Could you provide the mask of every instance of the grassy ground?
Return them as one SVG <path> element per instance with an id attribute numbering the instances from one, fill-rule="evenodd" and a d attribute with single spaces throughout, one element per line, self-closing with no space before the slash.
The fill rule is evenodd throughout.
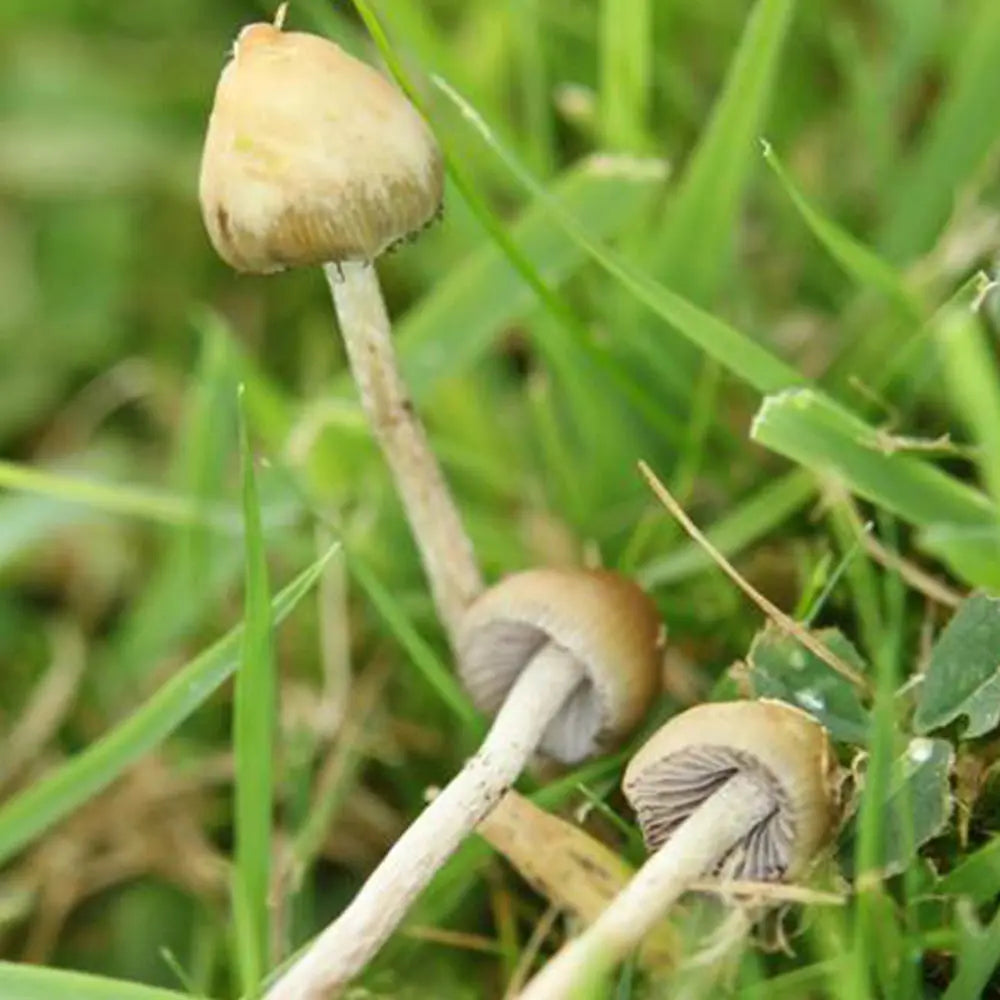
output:
<path id="1" fill-rule="evenodd" d="M 1000 590 L 1000 377 L 997 302 L 984 285 L 1000 243 L 1000 7 L 995 0 L 715 0 L 444 0 L 378 3 L 386 60 L 421 99 L 450 159 L 445 220 L 381 267 L 408 376 L 489 578 L 533 564 L 605 564 L 631 573 L 653 593 L 671 635 L 662 695 L 646 728 L 696 699 L 751 693 L 781 696 L 820 712 L 851 772 L 851 815 L 817 884 L 836 895 L 772 912 L 753 948 L 712 908 L 688 910 L 681 932 L 714 936 L 720 952 L 701 966 L 658 970 L 669 996 L 979 998 L 1000 956 L 996 652 L 1000 647 L 997 602 L 965 594 Z M 6 0 L 0 9 L 0 921 L 0 957 L 49 968 L 0 965 L 0 998 L 234 996 L 339 910 L 421 804 L 425 787 L 444 781 L 473 746 L 482 724 L 457 687 L 404 519 L 349 384 L 320 272 L 239 279 L 211 253 L 196 208 L 197 157 L 212 90 L 236 28 L 271 12 L 250 2 Z M 376 995 L 499 998 L 531 959 L 538 922 L 551 920 L 543 953 L 557 944 L 565 924 L 478 838 L 445 870 L 365 979 Z M 646 460 L 758 590 L 811 625 L 867 676 L 861 692 L 762 629 L 765 619 L 662 509 L 636 470 Z M 523 788 L 637 863 L 642 853 L 617 787 L 623 755 L 569 775 L 535 774 Z M 289 24 L 324 32 L 371 60 L 379 53 L 350 5 L 297 0 Z M 643 975 L 629 966 L 606 995 L 643 996 Z M 268 866 L 271 774 L 277 822 Z M 63 978 L 57 966 L 122 981 Z M 282 623 L 268 642 L 269 592 Z M 278 701 L 274 757 L 264 734 Z M 228 680 L 242 662 L 239 697 Z"/>

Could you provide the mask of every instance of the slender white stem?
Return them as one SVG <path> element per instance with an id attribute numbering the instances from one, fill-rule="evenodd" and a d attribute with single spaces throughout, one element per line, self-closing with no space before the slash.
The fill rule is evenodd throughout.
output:
<path id="1" fill-rule="evenodd" d="M 568 1000 L 579 995 L 579 988 L 588 978 L 601 976 L 634 949 L 691 883 L 713 867 L 735 843 L 768 815 L 776 806 L 771 794 L 754 778 L 740 773 L 731 779 L 692 813 L 660 850 L 653 854 L 598 919 L 579 936 L 567 944 L 526 987 L 518 1000 Z"/>
<path id="2" fill-rule="evenodd" d="M 472 548 L 442 474 L 401 377 L 391 338 L 391 329 L 374 266 L 360 261 L 325 265 L 324 269 L 332 294 L 352 372 L 373 431 L 387 459 L 429 579 L 437 611 L 454 645 L 456 632 L 466 607 L 482 590 L 481 576 Z"/>
<path id="3" fill-rule="evenodd" d="M 480 749 L 396 842 L 343 913 L 319 935 L 302 958 L 269 990 L 266 1000 L 325 1000 L 337 994 L 366 964 L 402 920 L 413 901 L 448 857 L 494 806 L 531 759 L 548 726 L 582 679 L 582 669 L 570 654 L 550 642 L 532 660 L 512 687 Z"/>

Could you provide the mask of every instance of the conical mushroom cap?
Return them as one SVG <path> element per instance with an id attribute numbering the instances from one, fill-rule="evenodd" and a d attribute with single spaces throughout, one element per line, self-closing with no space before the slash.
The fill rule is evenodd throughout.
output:
<path id="1" fill-rule="evenodd" d="M 774 700 L 702 704 L 679 714 L 658 729 L 628 763 L 621 787 L 637 815 L 649 850 L 657 850 L 706 798 L 738 772 L 755 777 L 774 798 L 775 810 L 740 842 L 719 866 L 736 877 L 763 881 L 795 876 L 805 869 L 833 832 L 838 812 L 837 763 L 825 730 L 815 719 L 798 709 Z"/>
<path id="2" fill-rule="evenodd" d="M 439 212 L 444 178 L 439 150 L 424 122 L 401 92 L 372 68 L 350 56 L 331 41 L 308 33 L 284 32 L 269 23 L 244 27 L 218 83 L 203 152 L 199 193 L 204 222 L 216 251 L 236 270 L 265 273 L 301 265 L 372 259 L 388 247 L 426 224 Z"/>
<path id="3" fill-rule="evenodd" d="M 583 680 L 544 735 L 541 750 L 568 764 L 613 746 L 639 722 L 656 691 L 658 681 L 660 624 L 654 604 L 636 585 L 621 575 L 606 571 L 535 569 L 509 576 L 479 597 L 468 610 L 458 637 L 459 674 L 474 701 L 485 713 L 496 713 L 519 674 L 548 642 L 569 651 L 582 666 Z"/>

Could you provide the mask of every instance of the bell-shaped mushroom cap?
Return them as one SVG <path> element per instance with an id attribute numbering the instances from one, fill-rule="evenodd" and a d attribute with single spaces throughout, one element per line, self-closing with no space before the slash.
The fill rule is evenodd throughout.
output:
<path id="1" fill-rule="evenodd" d="M 698 806 L 737 772 L 758 779 L 762 788 L 773 797 L 774 810 L 745 836 L 718 866 L 735 878 L 770 880 L 796 876 L 806 868 L 833 831 L 838 813 L 838 766 L 824 728 L 808 714 L 780 701 L 761 700 L 699 705 L 674 717 L 656 731 L 628 763 L 621 787 L 636 812 L 649 850 L 657 850 Z"/>
<path id="2" fill-rule="evenodd" d="M 272 24 L 253 24 L 243 29 L 219 81 L 204 146 L 199 191 L 204 222 L 217 253 L 238 270 L 265 274 L 292 266 L 371 259 L 396 242 L 427 224 L 440 211 L 444 175 L 439 150 L 425 123 L 403 94 L 380 74 L 326 39 L 305 33 L 284 32 Z"/>
<path id="3" fill-rule="evenodd" d="M 466 614 L 458 638 L 459 673 L 475 704 L 489 714 L 496 713 L 519 674 L 548 642 L 571 652 L 582 668 L 582 681 L 545 733 L 540 749 L 568 764 L 613 746 L 639 722 L 657 689 L 661 627 L 654 604 L 631 580 L 609 571 L 543 569 L 533 569 L 506 578 L 477 598 Z"/>

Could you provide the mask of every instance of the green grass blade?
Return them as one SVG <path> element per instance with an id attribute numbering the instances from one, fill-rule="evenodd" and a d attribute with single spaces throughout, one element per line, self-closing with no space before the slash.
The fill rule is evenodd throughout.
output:
<path id="1" fill-rule="evenodd" d="M 966 904 L 959 904 L 957 918 L 959 937 L 957 972 L 943 995 L 941 1000 L 977 1000 L 988 995 L 988 990 L 1000 963 L 1000 908 L 995 909 L 990 923 L 982 926 L 973 907 Z"/>
<path id="2" fill-rule="evenodd" d="M 704 533 L 725 556 L 733 557 L 765 536 L 798 511 L 816 495 L 815 477 L 803 470 L 795 470 L 772 482 L 744 500 Z M 648 563 L 636 572 L 637 579 L 644 587 L 651 588 L 675 584 L 716 565 L 702 547 L 692 542 L 687 542 L 674 550 Z"/>
<path id="3" fill-rule="evenodd" d="M 675 290 L 697 302 L 709 302 L 718 291 L 730 266 L 737 219 L 749 175 L 756 161 L 756 145 L 776 76 L 779 59 L 795 5 L 793 0 L 758 0 L 747 22 L 721 94 L 669 206 L 661 237 L 652 246 L 650 265 L 652 272 L 662 276 Z"/>
<path id="4" fill-rule="evenodd" d="M 445 145 L 445 158 L 448 172 L 472 213 L 523 281 L 557 323 L 562 324 L 577 340 L 584 352 L 601 361 L 608 374 L 640 410 L 653 427 L 663 426 L 662 407 L 636 383 L 632 383 L 610 357 L 592 348 L 588 329 L 565 299 L 556 294 L 531 261 L 509 235 L 477 191 L 461 162 Z M 418 108 L 422 107 L 421 96 L 408 77 L 390 45 L 382 27 L 366 0 L 353 0 L 354 5 L 398 83 Z M 639 169 L 640 173 L 648 173 L 650 162 L 627 158 L 628 169 Z M 653 160 L 652 170 L 662 178 L 663 164 Z M 616 200 L 609 211 L 610 216 L 617 218 L 621 212 Z M 609 162 L 605 156 L 594 161 L 604 167 Z M 477 296 L 482 295 L 483 287 L 477 287 Z"/>
<path id="5" fill-rule="evenodd" d="M 519 317 L 535 309 L 537 290 L 525 278 L 501 246 L 493 243 L 477 248 L 468 258 L 441 279 L 396 325 L 403 373 L 417 402 L 422 401 L 439 381 L 461 374 L 483 357 L 503 330 Z M 663 162 L 622 156 L 604 156 L 585 159 L 551 182 L 551 194 L 571 216 L 580 219 L 602 238 L 611 237 L 649 208 L 667 174 Z M 558 284 L 580 267 L 587 257 L 579 244 L 552 224 L 544 205 L 531 205 L 509 230 L 509 238 L 542 281 Z"/>
<path id="6" fill-rule="evenodd" d="M 0 460 L 0 488 L 33 494 L 94 508 L 109 514 L 126 516 L 174 527 L 200 526 L 223 528 L 236 532 L 238 523 L 236 512 L 226 508 L 212 507 L 206 508 L 189 498 L 163 491 L 67 475 Z"/>
<path id="7" fill-rule="evenodd" d="M 542 16 L 542 10 L 545 0 L 508 0 L 512 22 L 518 26 L 517 43 L 512 46 L 512 56 L 516 62 L 515 77 L 518 81 L 520 102 L 525 119 L 526 145 L 536 169 L 544 175 L 550 174 L 557 157 L 554 126 L 549 97 L 550 92 Z"/>
<path id="8" fill-rule="evenodd" d="M 602 371 L 609 381 L 627 397 L 653 428 L 657 429 L 671 441 L 677 436 L 659 400 L 630 377 L 615 358 L 591 343 L 589 328 L 579 318 L 566 299 L 558 295 L 501 224 L 480 195 L 459 158 L 444 144 L 445 158 L 448 172 L 469 208 L 489 237 L 552 318 L 574 337 L 583 354 Z M 421 96 L 408 77 L 393 50 L 379 21 L 366 0 L 353 0 L 354 5 L 398 83 L 418 108 L 423 107 Z M 603 170 L 611 163 L 622 163 L 628 171 L 664 176 L 663 164 L 657 161 L 598 157 L 594 161 Z M 608 217 L 618 218 L 622 211 L 616 199 L 609 209 Z M 483 286 L 476 285 L 477 300 L 483 293 Z"/>
<path id="9" fill-rule="evenodd" d="M 480 736 L 485 732 L 482 718 L 454 676 L 445 666 L 427 642 L 420 636 L 391 592 L 378 578 L 370 566 L 352 549 L 347 554 L 347 564 L 350 572 L 375 607 L 410 658 L 419 675 L 444 704 L 466 728 L 469 735 Z"/>
<path id="10" fill-rule="evenodd" d="M 802 388 L 767 397 L 755 416 L 751 432 L 753 440 L 819 473 L 838 474 L 852 490 L 916 525 L 926 525 L 941 522 L 969 525 L 989 524 L 992 514 L 992 505 L 986 496 L 925 462 L 885 448 L 876 430 L 812 390 Z"/>
<path id="11" fill-rule="evenodd" d="M 430 294 L 415 314 L 398 324 L 401 364 L 414 396 L 419 400 L 427 382 L 451 375 L 483 353 L 498 333 L 537 299 L 558 323 L 565 325 L 585 346 L 588 332 L 566 301 L 553 292 L 553 285 L 579 267 L 588 256 L 572 235 L 553 231 L 545 206 L 532 206 L 512 232 L 508 232 L 478 192 L 458 158 L 442 138 L 448 175 L 494 245 L 476 253 L 477 271 L 471 260 L 462 280 L 455 280 L 455 287 Z M 606 238 L 617 234 L 650 205 L 667 174 L 663 161 L 598 155 L 568 170 L 564 177 L 553 182 L 553 195 L 565 201 L 568 214 L 586 219 L 587 225 Z M 354 0 L 355 7 L 395 79 L 417 107 L 423 109 L 423 99 L 394 51 L 378 18 L 366 0 Z M 410 354 L 418 349 L 406 345 L 426 338 L 426 359 L 422 363 Z M 410 323 L 422 328 L 422 334 L 410 328 Z"/>
<path id="12" fill-rule="evenodd" d="M 236 674 L 233 709 L 233 739 L 235 766 L 235 865 L 233 873 L 234 898 L 243 902 L 236 907 L 236 940 L 244 993 L 254 993 L 268 966 L 270 927 L 268 902 L 271 864 L 271 837 L 276 709 L 276 686 L 272 639 L 271 607 L 265 546 L 262 529 L 253 455 L 248 434 L 241 392 L 240 445 L 242 464 L 242 499 L 245 528 L 245 584 L 244 617 L 239 669 Z"/>
<path id="13" fill-rule="evenodd" d="M 75 452 L 69 460 L 72 464 L 47 466 L 41 470 L 30 466 L 0 463 L 0 570 L 30 556 L 53 537 L 69 530 L 83 530 L 92 525 L 107 525 L 113 518 L 103 510 L 31 488 L 40 481 L 45 488 L 54 481 L 60 489 L 86 476 L 89 484 L 96 479 L 104 480 L 109 489 L 114 490 L 113 480 L 121 459 L 115 453 L 96 448 Z M 13 469 L 12 483 L 5 483 L 2 478 Z M 29 480 L 21 487 L 25 472 Z"/>
<path id="14" fill-rule="evenodd" d="M 737 995 L 739 1000 L 798 1000 L 804 997 L 815 995 L 822 995 L 822 990 L 828 981 L 842 978 L 844 968 L 848 963 L 849 955 L 841 958 L 829 959 L 768 978 L 761 982 L 740 989 Z"/>
<path id="15" fill-rule="evenodd" d="M 149 699 L 117 726 L 75 757 L 0 806 L 0 866 L 36 837 L 115 780 L 128 766 L 161 742 L 206 701 L 233 672 L 237 665 L 243 627 L 241 623 L 183 667 Z M 272 604 L 272 613 L 275 624 L 284 619 L 315 584 L 334 548 L 302 572 L 276 596 Z"/>
<path id="16" fill-rule="evenodd" d="M 221 591 L 229 586 L 238 558 L 237 537 L 218 538 L 197 522 L 168 532 L 161 532 L 157 558 L 149 579 L 120 622 L 109 645 L 109 658 L 114 664 L 103 687 L 104 702 L 112 706 L 120 704 L 128 691 L 134 690 L 169 650 L 192 633 L 221 599 Z M 200 354 L 193 378 L 186 390 L 182 426 L 173 450 L 173 483 L 198 509 L 207 510 L 220 506 L 224 481 L 235 446 L 235 377 L 222 322 L 207 311 L 194 319 L 200 340 Z M 196 586 L 204 599 L 197 603 L 187 599 Z M 232 571 L 219 573 L 228 564 Z"/>
<path id="17" fill-rule="evenodd" d="M 648 146 L 648 118 L 652 87 L 653 45 L 653 3 L 649 0 L 601 0 L 599 30 L 599 108 L 601 133 L 608 148 L 638 151 Z"/>
<path id="18" fill-rule="evenodd" d="M 597 242 L 577 220 L 562 207 L 499 140 L 475 109 L 444 80 L 435 77 L 434 82 L 455 104 L 469 123 L 498 155 L 517 178 L 548 210 L 549 214 L 579 245 L 601 267 L 655 314 L 678 329 L 685 337 L 735 375 L 763 394 L 803 383 L 805 379 L 791 366 L 782 361 L 749 337 L 638 270 L 613 251 Z"/>
<path id="19" fill-rule="evenodd" d="M 985 904 L 1000 895 L 1000 838 L 995 837 L 977 850 L 968 854 L 946 875 L 941 880 L 935 888 L 943 895 L 968 896 L 977 905 Z"/>
<path id="20" fill-rule="evenodd" d="M 983 480 L 997 504 L 998 529 L 1000 526 L 1000 384 L 994 350 L 985 340 L 976 315 L 967 309 L 954 309 L 945 315 L 936 330 L 936 340 L 946 384 L 954 406 L 968 427 L 979 447 L 978 462 Z"/>
<path id="21" fill-rule="evenodd" d="M 978 586 L 984 587 L 996 594 L 1000 594 L 1000 545 L 998 545 L 996 525 L 972 527 L 960 525 L 936 524 L 919 531 L 918 542 L 921 549 L 950 566 L 955 575 Z"/>
<path id="22" fill-rule="evenodd" d="M 120 1000 L 186 1000 L 188 995 L 147 985 L 64 970 L 28 965 L 0 962 L 0 996 L 5 1000 Z"/>
<path id="23" fill-rule="evenodd" d="M 893 185 L 888 194 L 890 206 L 878 244 L 889 259 L 905 261 L 930 249 L 953 209 L 955 196 L 968 182 L 1000 139 L 995 109 L 1000 101 L 1000 5 L 996 0 L 981 0 L 966 18 L 965 37 L 955 51 L 947 77 L 949 83 L 911 165 L 898 176 L 893 174 Z"/>
<path id="24" fill-rule="evenodd" d="M 919 303 L 906 286 L 897 270 L 885 261 L 875 252 L 820 211 L 808 200 L 788 174 L 770 143 L 762 140 L 763 158 L 777 178 L 782 188 L 816 239 L 858 287 L 870 287 L 882 295 L 898 309 L 902 317 L 914 323 L 922 323 L 923 313 Z"/>
<path id="25" fill-rule="evenodd" d="M 750 436 L 759 443 L 820 474 L 837 475 L 854 492 L 919 527 L 944 525 L 965 529 L 991 527 L 997 522 L 993 504 L 987 496 L 927 463 L 900 452 L 889 452 L 875 429 L 810 389 L 792 390 L 767 397 L 755 416 Z M 980 579 L 965 574 L 971 583 L 996 584 L 996 573 Z M 939 552 L 960 573 L 964 568 L 946 552 Z"/>

